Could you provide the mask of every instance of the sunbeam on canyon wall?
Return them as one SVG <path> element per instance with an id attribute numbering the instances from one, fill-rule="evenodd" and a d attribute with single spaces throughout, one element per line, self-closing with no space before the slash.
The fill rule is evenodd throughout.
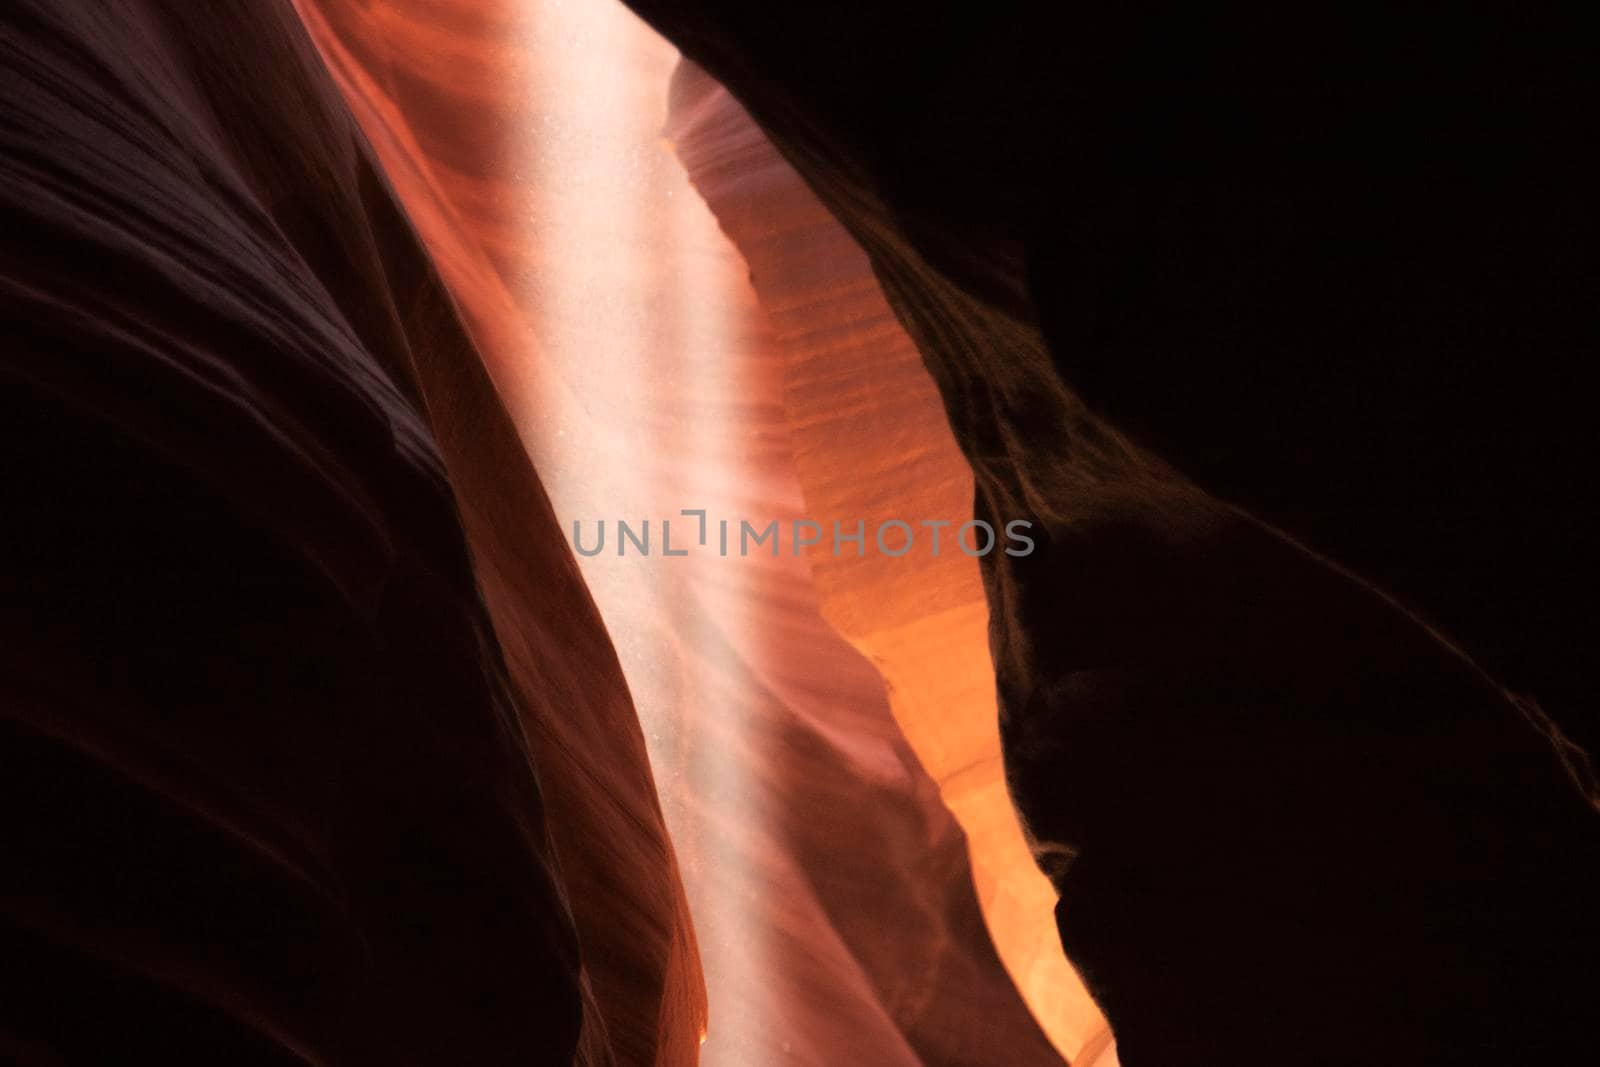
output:
<path id="1" fill-rule="evenodd" d="M 1105 1026 L 1058 949 L 1050 888 L 1031 862 L 1004 789 L 977 564 L 961 552 L 853 559 L 829 546 L 725 556 L 715 551 L 720 521 L 766 523 L 945 520 L 970 519 L 972 484 L 923 365 L 879 293 L 865 258 L 728 95 L 619 4 L 503 0 L 462 9 L 414 0 L 357 6 L 334 0 L 302 0 L 302 10 L 457 298 L 566 530 L 610 528 L 612 541 L 579 561 L 629 682 L 686 887 L 710 1006 L 703 1063 L 971 1062 L 1084 1062 L 1107 1045 Z M 651 528 L 653 552 L 618 555 L 617 520 Z"/>

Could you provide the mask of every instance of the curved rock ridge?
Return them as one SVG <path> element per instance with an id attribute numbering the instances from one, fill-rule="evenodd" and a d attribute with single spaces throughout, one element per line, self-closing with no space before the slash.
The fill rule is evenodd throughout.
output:
<path id="1" fill-rule="evenodd" d="M 453 303 L 290 3 L 19 2 L 0 11 L 0 303 L 5 446 L 3 744 L 0 1043 L 9 1061 L 386 1064 L 691 1062 L 699 1036 L 693 939 L 638 725 L 615 654 L 524 449 Z"/>
<path id="2" fill-rule="evenodd" d="M 1530 16 L 1464 12 L 1441 34 L 1432 15 L 1378 16 L 1343 4 L 1269 13 L 1243 8 L 1082 12 L 1053 5 L 780 5 L 632 0 L 631 5 L 734 93 L 870 257 L 881 286 L 937 381 L 953 432 L 974 471 L 978 517 L 1032 519 L 1043 533 L 1035 554 L 984 559 L 1007 777 L 1041 865 L 1057 887 L 1061 940 L 1112 1024 L 1124 1064 L 1479 1063 L 1581 1058 L 1593 1048 L 1588 959 L 1600 941 L 1597 795 L 1582 752 L 1543 713 L 1544 702 L 1579 740 L 1596 736 L 1580 664 L 1593 630 L 1593 532 L 1581 457 L 1592 453 L 1593 425 L 1569 386 L 1573 355 L 1593 346 L 1594 163 L 1580 150 L 1594 70 L 1577 52 L 1578 27 L 1535 26 Z"/>
<path id="3" fill-rule="evenodd" d="M 573 409 L 564 369 L 550 360 L 516 279 L 528 269 L 577 269 L 570 262 L 531 260 L 528 249 L 538 241 L 516 225 L 515 213 L 528 207 L 506 172 L 521 161 L 525 95 L 535 83 L 528 46 L 537 40 L 537 6 L 505 2 L 449 11 L 437 4 L 398 2 L 374 4 L 321 0 L 299 4 L 307 23 L 477 340 L 481 360 L 521 435 L 507 443 L 523 455 L 474 468 L 489 501 L 503 500 L 491 488 L 501 469 L 527 464 L 526 447 L 540 438 L 529 427 L 553 425 Z M 527 608 L 544 602 L 537 570 L 515 559 L 506 574 L 492 561 L 483 582 L 514 677 L 532 693 L 558 685 L 572 712 L 534 720 L 531 729 L 561 864 L 569 885 L 586 971 L 586 1044 L 597 1058 L 614 1052 L 622 1062 L 694 1062 L 705 1026 L 705 995 L 693 929 L 661 817 L 638 719 L 631 699 L 607 700 L 604 689 L 585 693 L 586 660 L 599 650 L 586 647 L 581 630 L 567 633 L 564 607 Z M 565 570 L 573 563 L 564 527 L 532 526 L 508 508 L 504 536 L 516 555 L 559 558 Z M 557 492 L 570 483 L 563 469 L 538 456 Z M 573 431 L 575 439 L 606 449 L 599 425 Z M 452 428 L 468 442 L 480 431 L 476 419 L 466 418 Z M 603 643 L 608 670 L 616 666 L 609 639 Z"/>
<path id="4" fill-rule="evenodd" d="M 1061 952 L 1051 912 L 1055 894 L 1031 858 L 1006 789 L 987 640 L 987 607 L 977 561 L 957 540 L 972 511 L 972 475 L 950 432 L 937 391 L 918 353 L 883 297 L 866 256 L 725 89 L 687 61 L 676 71 L 669 134 L 695 185 L 741 252 L 783 355 L 783 404 L 808 517 L 823 527 L 817 544 L 806 549 L 825 617 L 884 675 L 896 721 L 966 834 L 985 920 L 1009 973 L 1057 1048 L 1071 1060 L 1104 1042 L 1105 1024 Z M 864 520 L 872 538 L 882 522 L 899 519 L 912 529 L 886 535 L 891 553 L 832 549 L 834 523 L 847 532 Z M 973 551 L 982 545 L 981 532 L 969 535 Z"/>
<path id="5" fill-rule="evenodd" d="M 433 3 L 307 4 L 307 17 L 459 302 L 568 530 L 578 522 L 589 545 L 606 523 L 605 550 L 580 561 L 621 658 L 646 731 L 698 930 L 710 1008 L 702 1059 L 707 1063 L 1052 1064 L 1061 1062 L 1008 980 L 983 925 L 962 833 L 891 717 L 881 676 L 824 621 L 810 562 L 789 549 L 717 556 L 717 522 L 787 525 L 808 515 L 797 478 L 796 429 L 783 395 L 789 356 L 747 280 L 748 267 L 718 228 L 659 135 L 676 52 L 619 6 L 515 3 L 446 9 Z M 651 556 L 617 556 L 617 520 L 650 527 Z M 988 670 L 981 638 L 970 630 L 959 652 L 966 675 Z M 703 549 L 685 506 L 707 511 L 709 546 Z M 695 550 L 690 558 L 666 558 L 662 520 L 670 518 L 673 551 Z M 982 607 L 968 600 L 963 609 L 981 634 Z"/>

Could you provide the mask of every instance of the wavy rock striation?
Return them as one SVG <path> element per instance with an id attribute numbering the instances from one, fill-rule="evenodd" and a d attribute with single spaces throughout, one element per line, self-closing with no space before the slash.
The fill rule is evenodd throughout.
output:
<path id="1" fill-rule="evenodd" d="M 971 518 L 972 474 L 949 431 L 938 393 L 914 345 L 895 319 L 864 254 L 724 88 L 687 62 L 675 74 L 670 136 L 690 175 L 746 261 L 783 359 L 783 404 L 808 517 L 821 526 L 817 544 L 807 549 L 825 616 L 883 674 L 896 721 L 966 834 L 986 923 L 1012 978 L 1058 1049 L 1073 1057 L 1105 1040 L 1105 1024 L 1063 955 L 1050 913 L 1055 893 L 1032 861 L 1006 790 L 986 633 L 988 615 L 977 560 L 962 549 L 962 525 Z M 863 521 L 874 544 L 868 551 L 834 550 L 833 533 L 853 531 Z M 910 528 L 886 531 L 884 552 L 875 543 L 880 524 L 895 519 Z M 984 535 L 974 528 L 965 536 L 975 552 Z"/>
<path id="2" fill-rule="evenodd" d="M 985 568 L 1008 778 L 1042 866 L 1058 888 L 1061 938 L 1113 1026 L 1125 1064 L 1483 1062 L 1575 1057 L 1591 1047 L 1585 962 L 1600 942 L 1595 791 L 1583 757 L 1539 709 L 1545 703 L 1580 741 L 1596 736 L 1580 664 L 1593 633 L 1593 530 L 1582 458 L 1593 452 L 1593 425 L 1569 383 L 1574 354 L 1593 348 L 1594 164 L 1582 150 L 1592 69 L 1570 44 L 1582 35 L 1511 15 L 1461 14 L 1446 35 L 1421 15 L 1372 17 L 1346 6 L 1251 15 L 1242 11 L 1078 12 L 1056 27 L 1045 4 L 842 7 L 633 0 L 632 6 L 733 92 L 868 254 L 885 292 L 938 382 L 953 433 L 974 471 L 978 517 L 1036 522 L 1041 549 L 1026 558 L 988 557 Z"/>
<path id="3" fill-rule="evenodd" d="M 698 1038 L 692 937 L 636 720 L 617 660 L 525 452 L 452 302 L 289 3 L 21 3 L 0 13 L 0 192 L 6 519 L 0 820 L 7 851 L 0 918 L 6 964 L 0 1039 L 20 1062 L 589 1063 L 691 1058 Z"/>
<path id="4" fill-rule="evenodd" d="M 824 620 L 810 561 L 785 543 L 740 553 L 739 519 L 788 525 L 811 514 L 796 471 L 807 463 L 784 392 L 789 358 L 749 284 L 746 265 L 719 230 L 659 135 L 676 53 L 620 6 L 507 3 L 460 9 L 413 1 L 358 5 L 328 1 L 306 5 L 307 18 L 462 308 L 562 518 L 593 546 L 606 523 L 604 551 L 581 561 L 641 712 L 694 916 L 709 997 L 705 1063 L 1060 1063 L 1009 982 L 984 929 L 962 832 L 891 716 L 881 675 Z M 970 598 L 962 672 L 987 674 L 980 605 Z M 617 520 L 650 525 L 651 555 L 618 555 Z M 611 984 L 600 998 L 609 1020 L 626 1016 L 628 991 Z M 576 905 L 587 963 L 586 912 L 600 920 L 614 904 L 602 897 Z M 708 544 L 702 546 L 684 506 L 707 510 Z M 816 404 L 850 402 L 847 389 L 818 384 Z M 732 521 L 730 555 L 717 554 L 718 522 Z M 671 545 L 688 558 L 666 557 L 661 519 L 672 518 Z M 975 683 L 980 716 L 992 681 Z"/>

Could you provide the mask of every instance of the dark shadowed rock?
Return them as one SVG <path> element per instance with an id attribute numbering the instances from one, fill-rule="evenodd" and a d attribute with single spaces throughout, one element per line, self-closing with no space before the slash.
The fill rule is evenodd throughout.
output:
<path id="1" fill-rule="evenodd" d="M 1063 940 L 1112 1020 L 1125 1064 L 1487 1062 L 1575 1058 L 1590 1046 L 1598 825 L 1585 761 L 1539 708 L 1584 743 L 1600 737 L 1581 674 L 1594 634 L 1592 427 L 1574 367 L 1596 342 L 1594 169 L 1585 141 L 1592 88 L 1575 27 L 1534 25 L 1531 16 L 1370 16 L 1354 8 L 1099 13 L 1042 5 L 781 5 L 633 0 L 632 6 L 732 90 L 860 243 L 941 388 L 950 423 L 975 473 L 979 516 L 1032 519 L 1048 533 L 1034 556 L 987 560 L 992 634 L 1014 798 L 1060 891 Z"/>
<path id="2" fill-rule="evenodd" d="M 0 628 L 5 640 L 0 682 L 0 1048 L 22 1063 L 174 1062 L 368 1064 L 643 1062 L 696 1047 L 694 946 L 637 724 L 611 647 L 527 458 L 454 309 L 289 3 L 21 3 L 0 13 L 0 486 Z"/>

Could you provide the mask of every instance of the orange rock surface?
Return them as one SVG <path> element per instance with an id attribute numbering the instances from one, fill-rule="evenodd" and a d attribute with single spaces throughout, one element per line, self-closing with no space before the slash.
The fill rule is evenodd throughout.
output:
<path id="1" fill-rule="evenodd" d="M 981 585 L 967 556 L 905 557 L 872 569 L 813 555 L 662 558 L 660 519 L 672 516 L 675 548 L 696 532 L 680 508 L 706 508 L 710 521 L 831 520 L 848 512 L 961 520 L 970 516 L 970 478 L 951 444 L 930 382 L 844 233 L 827 220 L 736 108 L 720 107 L 762 173 L 735 175 L 734 191 L 811 222 L 815 245 L 791 261 L 807 304 L 793 308 L 740 257 L 661 136 L 677 54 L 618 5 L 504 4 L 459 11 L 425 3 L 349 4 L 306 4 L 311 25 L 451 286 L 567 529 L 577 521 L 592 542 L 598 521 L 651 522 L 656 556 L 616 558 L 614 540 L 581 566 L 619 652 L 646 734 L 694 915 L 710 999 L 706 1063 L 989 1062 L 1059 1062 L 1006 975 L 1020 981 L 1060 1049 L 1074 1053 L 1100 1026 L 1054 942 L 1047 886 L 1029 861 L 1000 779 Z M 578 892 L 578 921 L 600 1015 L 611 1031 L 642 1027 L 596 949 L 615 898 Z M 673 956 L 661 1021 L 664 1051 L 699 1022 L 687 956 Z M 691 172 L 720 131 L 691 131 L 681 110 L 670 132 Z M 605 748 L 580 724 L 564 724 L 575 774 Z M 600 874 L 605 849 L 568 867 L 579 885 L 632 888 Z M 826 361 L 803 361 L 796 335 L 843 336 Z M 866 350 L 878 361 L 876 376 L 839 379 L 829 372 Z M 854 301 L 815 300 L 815 286 L 844 288 Z M 824 411 L 867 430 L 845 438 Z M 580 800 L 579 777 L 549 787 Z"/>
<path id="2" fill-rule="evenodd" d="M 807 549 L 824 615 L 883 674 L 895 720 L 967 836 L 985 920 L 1009 973 L 1057 1048 L 1072 1058 L 1102 1047 L 1109 1036 L 1100 1015 L 1062 953 L 1053 919 L 1054 891 L 1032 860 L 1006 790 L 986 626 L 988 611 L 977 561 L 958 544 L 961 525 L 972 518 L 972 474 L 954 441 L 937 391 L 915 347 L 886 303 L 866 256 L 725 89 L 687 62 L 677 74 L 670 134 L 692 178 L 743 255 L 783 356 L 783 402 L 808 515 L 830 532 L 836 521 L 847 532 L 864 519 L 871 538 L 883 520 L 909 521 L 916 538 L 905 555 L 834 550 L 830 538 Z M 924 520 L 944 523 L 938 552 Z M 903 530 L 884 534 L 897 552 Z"/>

